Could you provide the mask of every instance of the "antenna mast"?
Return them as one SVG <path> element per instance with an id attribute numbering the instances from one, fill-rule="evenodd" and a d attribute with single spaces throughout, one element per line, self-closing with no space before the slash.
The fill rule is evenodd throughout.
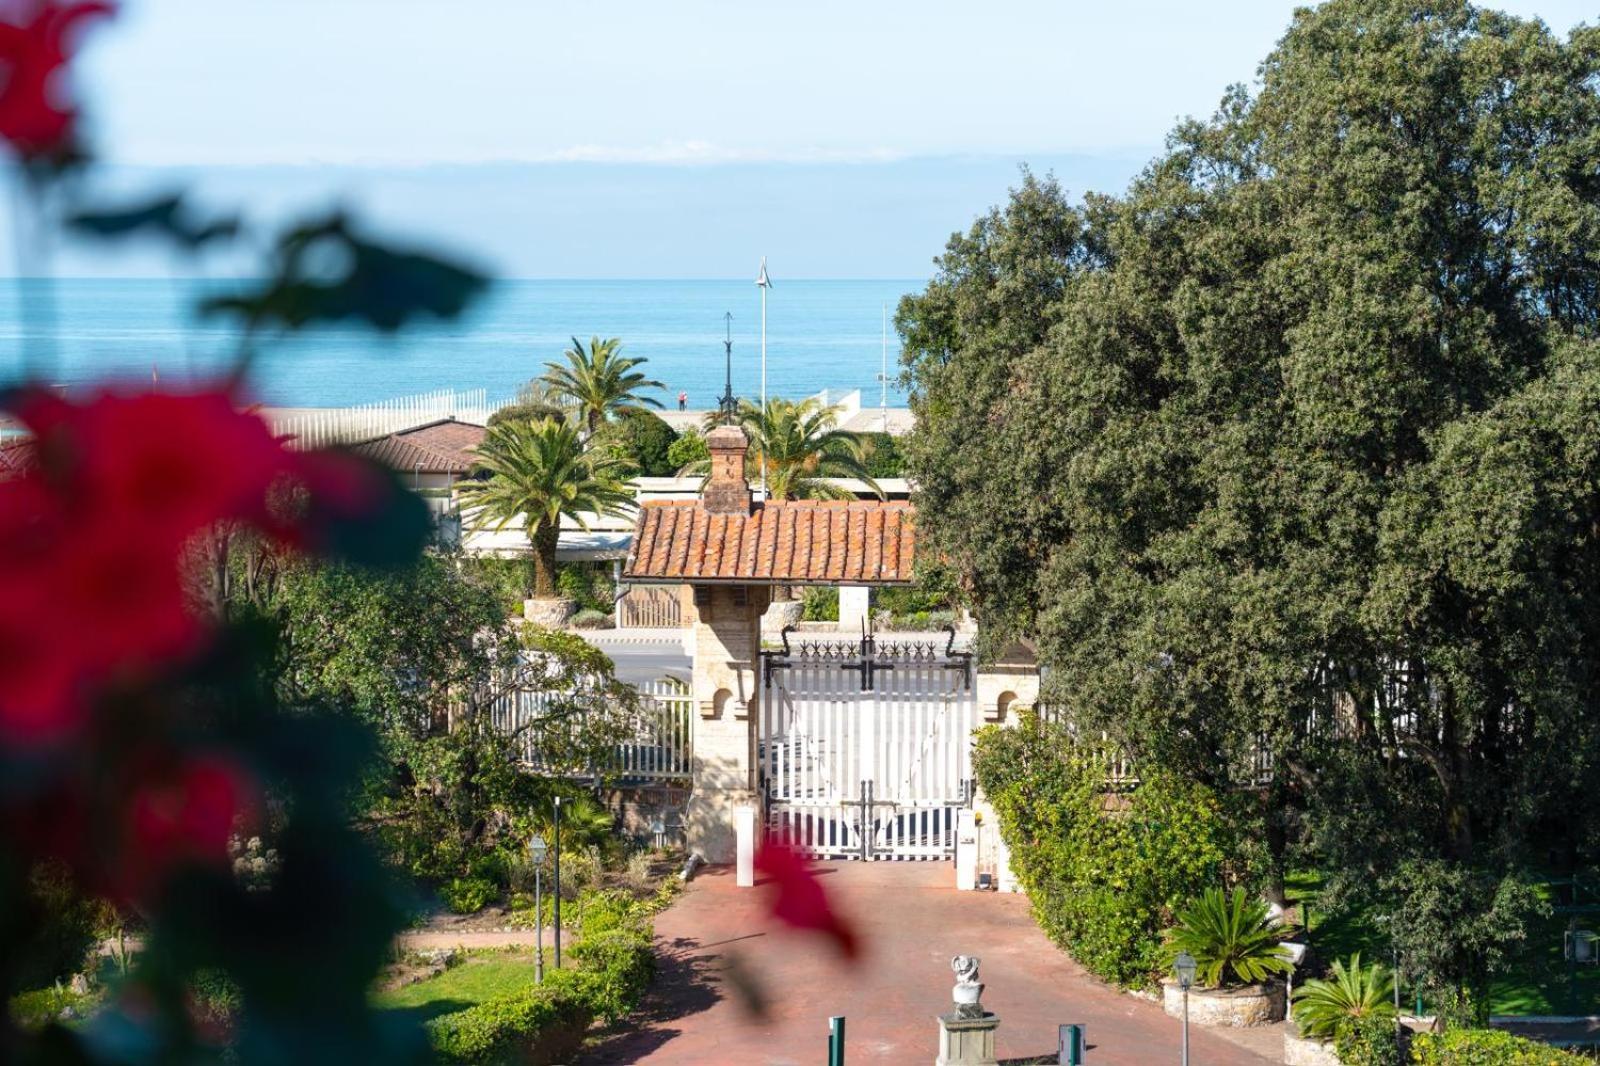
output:
<path id="1" fill-rule="evenodd" d="M 719 407 L 723 424 L 732 425 L 736 422 L 737 402 L 731 389 L 731 312 L 725 312 L 725 353 L 726 361 L 724 394 L 719 401 Z"/>

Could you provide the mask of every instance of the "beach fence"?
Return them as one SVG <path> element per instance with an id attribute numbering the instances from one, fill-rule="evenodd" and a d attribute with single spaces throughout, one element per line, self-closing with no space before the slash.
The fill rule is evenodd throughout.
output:
<path id="1" fill-rule="evenodd" d="M 344 408 L 267 408 L 262 412 L 276 434 L 292 438 L 295 447 L 314 448 L 366 441 L 448 418 L 481 426 L 499 408 L 513 401 L 511 397 L 491 403 L 485 388 L 468 390 L 445 389 Z"/>

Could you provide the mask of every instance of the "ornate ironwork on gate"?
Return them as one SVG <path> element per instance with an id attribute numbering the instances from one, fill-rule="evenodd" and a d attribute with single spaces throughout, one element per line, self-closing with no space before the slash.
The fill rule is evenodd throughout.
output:
<path id="1" fill-rule="evenodd" d="M 940 859 L 953 854 L 956 813 L 972 799 L 970 736 L 977 723 L 970 653 L 956 650 L 953 628 L 940 640 L 879 640 L 870 632 L 853 642 L 814 640 L 791 642 L 791 629 L 783 630 L 783 649 L 763 652 L 763 692 L 758 755 L 769 832 L 818 856 L 869 859 L 898 858 Z"/>

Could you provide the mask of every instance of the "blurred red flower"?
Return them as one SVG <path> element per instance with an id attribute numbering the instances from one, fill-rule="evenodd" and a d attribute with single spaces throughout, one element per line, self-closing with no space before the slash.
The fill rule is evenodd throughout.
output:
<path id="1" fill-rule="evenodd" d="M 103 0 L 62 4 L 49 0 L 16 1 L 0 7 L 0 65 L 6 69 L 0 91 L 0 135 L 25 157 L 49 154 L 71 146 L 77 110 L 64 100 L 61 73 L 71 56 L 73 29 L 86 17 L 112 15 L 115 6 Z"/>
<path id="2" fill-rule="evenodd" d="M 120 868 L 126 894 L 136 897 L 147 893 L 180 866 L 193 864 L 215 866 L 227 863 L 229 838 L 249 821 L 257 807 L 257 791 L 251 777 L 236 762 L 219 755 L 205 755 L 148 776 L 135 785 L 127 803 L 126 853 Z"/>
<path id="3" fill-rule="evenodd" d="M 825 889 L 802 853 L 779 842 L 769 840 L 756 852 L 755 870 L 770 879 L 774 894 L 771 909 L 774 918 L 794 928 L 818 932 L 832 939 L 846 958 L 854 959 L 859 951 L 856 935 L 845 920 L 832 909 Z"/>
<path id="4" fill-rule="evenodd" d="M 13 399 L 12 410 L 32 432 L 32 460 L 0 484 L 0 741 L 44 743 L 78 727 L 96 687 L 117 676 L 154 669 L 196 650 L 209 628 L 187 602 L 182 569 L 184 546 L 200 531 L 222 521 L 248 521 L 299 545 L 317 541 L 318 531 L 304 526 L 381 505 L 384 482 L 363 460 L 335 453 L 291 453 L 258 415 L 239 409 L 226 391 L 101 393 L 79 404 L 36 389 Z M 269 499 L 284 480 L 307 488 L 310 504 L 297 524 L 270 513 Z"/>

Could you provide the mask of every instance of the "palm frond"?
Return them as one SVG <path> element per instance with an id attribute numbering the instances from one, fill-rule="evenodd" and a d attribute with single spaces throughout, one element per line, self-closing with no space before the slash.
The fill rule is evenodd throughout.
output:
<path id="1" fill-rule="evenodd" d="M 1197 961 L 1197 980 L 1204 987 L 1220 987 L 1229 983 L 1258 984 L 1291 968 L 1277 928 L 1270 920 L 1266 903 L 1237 888 L 1229 895 L 1216 888 L 1208 889 L 1178 916 L 1180 921 L 1167 935 L 1167 958 L 1169 966 L 1179 953 L 1187 951 Z"/>

